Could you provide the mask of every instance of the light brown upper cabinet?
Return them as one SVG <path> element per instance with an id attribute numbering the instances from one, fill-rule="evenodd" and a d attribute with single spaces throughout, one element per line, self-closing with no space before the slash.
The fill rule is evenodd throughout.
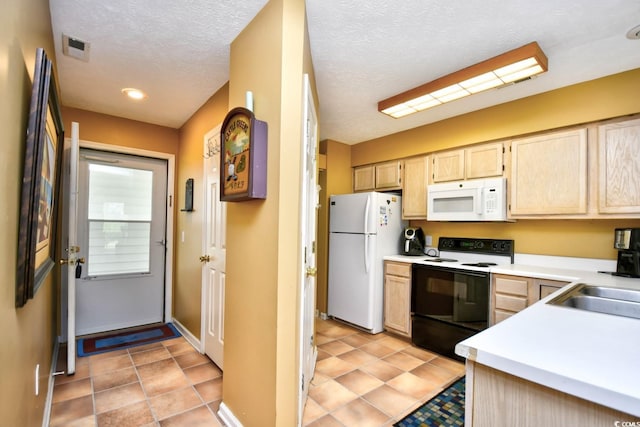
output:
<path id="1" fill-rule="evenodd" d="M 429 160 L 428 156 L 422 156 L 404 160 L 403 176 L 402 219 L 426 219 L 427 215 L 427 198 L 428 168 Z"/>
<path id="2" fill-rule="evenodd" d="M 503 158 L 504 150 L 502 142 L 477 145 L 465 149 L 465 179 L 471 179 L 499 176 L 503 176 Z"/>
<path id="3" fill-rule="evenodd" d="M 453 150 L 449 150 L 433 154 L 433 182 L 441 182 L 499 176 L 503 176 L 503 153 L 504 151 L 502 142 L 475 145 L 467 148 Z"/>
<path id="4" fill-rule="evenodd" d="M 363 191 L 373 191 L 375 187 L 375 165 L 367 165 L 365 166 L 355 167 L 353 180 L 354 186 L 354 192 Z"/>
<path id="5" fill-rule="evenodd" d="M 401 182 L 402 160 L 395 160 L 376 164 L 357 167 L 354 168 L 354 192 L 379 190 L 383 191 L 401 189 Z"/>
<path id="6" fill-rule="evenodd" d="M 510 192 L 510 216 L 515 218 L 521 216 L 568 215 L 586 214 L 588 202 L 587 155 L 588 153 L 586 128 L 568 131 L 552 132 L 541 135 L 513 140 L 511 144 L 511 174 L 509 182 Z"/>
<path id="7" fill-rule="evenodd" d="M 460 180 L 464 179 L 464 158 L 465 150 L 462 149 L 433 153 L 433 182 L 442 182 Z"/>
<path id="8" fill-rule="evenodd" d="M 599 196 L 598 213 L 609 214 L 640 213 L 640 118 L 621 122 L 602 125 L 598 127 L 599 185 Z"/>

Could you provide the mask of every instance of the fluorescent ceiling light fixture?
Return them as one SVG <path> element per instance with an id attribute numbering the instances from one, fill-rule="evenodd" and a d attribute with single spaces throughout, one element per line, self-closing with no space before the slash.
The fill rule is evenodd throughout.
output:
<path id="1" fill-rule="evenodd" d="M 140 100 L 145 99 L 147 95 L 145 93 L 138 89 L 132 88 L 123 88 L 121 92 L 126 95 L 130 98 L 136 100 Z"/>
<path id="2" fill-rule="evenodd" d="M 548 70 L 548 60 L 536 41 L 463 69 L 384 100 L 378 103 L 378 111 L 388 115 L 394 118 L 398 118 L 477 93 L 527 79 Z"/>

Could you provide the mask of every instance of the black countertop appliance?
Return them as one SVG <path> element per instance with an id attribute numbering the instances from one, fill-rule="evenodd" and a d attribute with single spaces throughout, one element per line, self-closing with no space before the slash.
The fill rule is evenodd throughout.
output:
<path id="1" fill-rule="evenodd" d="M 404 238 L 403 255 L 416 256 L 424 256 L 425 239 L 424 232 L 420 227 L 416 228 L 412 227 L 409 227 L 404 229 Z"/>
<path id="2" fill-rule="evenodd" d="M 615 275 L 627 277 L 640 278 L 640 228 L 615 228 L 614 248 L 618 250 L 617 266 Z"/>

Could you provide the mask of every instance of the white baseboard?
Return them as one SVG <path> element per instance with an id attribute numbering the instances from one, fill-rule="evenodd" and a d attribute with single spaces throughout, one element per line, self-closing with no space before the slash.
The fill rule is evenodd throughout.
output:
<path id="1" fill-rule="evenodd" d="M 224 422 L 225 426 L 230 427 L 243 427 L 242 423 L 237 419 L 230 409 L 226 406 L 224 402 L 221 402 L 219 408 L 218 415 Z"/>
<path id="2" fill-rule="evenodd" d="M 187 328 L 174 318 L 172 318 L 172 322 L 176 328 L 183 336 L 198 352 L 202 353 L 201 348 L 200 340 L 193 335 Z"/>
<path id="3" fill-rule="evenodd" d="M 47 393 L 45 401 L 43 417 L 42 427 L 49 427 L 53 394 L 55 378 L 55 372 L 58 359 L 60 341 L 56 340 L 54 347 L 53 352 L 50 371 L 48 381 Z"/>

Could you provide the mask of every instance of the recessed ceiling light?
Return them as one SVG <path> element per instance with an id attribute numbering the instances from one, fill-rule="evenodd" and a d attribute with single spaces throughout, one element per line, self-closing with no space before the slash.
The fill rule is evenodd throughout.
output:
<path id="1" fill-rule="evenodd" d="M 147 95 L 145 93 L 138 89 L 132 88 L 123 88 L 121 92 L 126 95 L 130 98 L 136 100 L 140 100 L 145 99 Z"/>
<path id="2" fill-rule="evenodd" d="M 629 39 L 640 39 L 640 25 L 639 25 L 632 28 L 627 32 L 626 37 Z"/>

